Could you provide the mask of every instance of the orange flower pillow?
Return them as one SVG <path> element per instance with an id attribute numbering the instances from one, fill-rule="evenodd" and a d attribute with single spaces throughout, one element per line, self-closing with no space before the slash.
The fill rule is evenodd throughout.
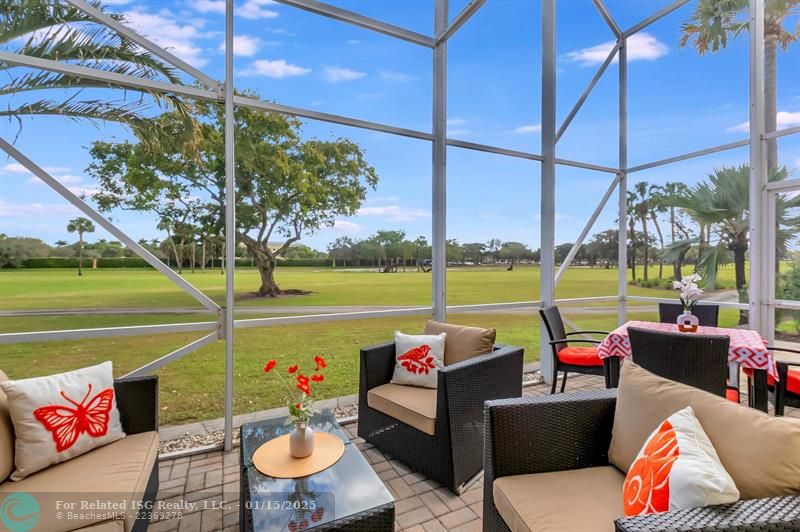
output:
<path id="1" fill-rule="evenodd" d="M 739 500 L 740 494 L 734 482 L 722 465 L 712 444 L 690 406 L 672 415 L 659 425 L 646 441 L 627 474 L 623 490 L 624 513 L 626 517 L 719 504 L 731 503 Z"/>

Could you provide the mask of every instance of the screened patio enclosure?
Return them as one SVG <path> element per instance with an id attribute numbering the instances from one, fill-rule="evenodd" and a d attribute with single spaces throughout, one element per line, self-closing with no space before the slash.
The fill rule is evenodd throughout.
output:
<path id="1" fill-rule="evenodd" d="M 202 333 L 201 337 L 133 371 L 128 375 L 146 375 L 213 342 L 225 342 L 224 447 L 230 450 L 233 435 L 234 341 L 237 329 L 426 314 L 445 322 L 448 311 L 482 311 L 539 307 L 556 303 L 569 304 L 616 303 L 619 323 L 626 321 L 629 302 L 654 303 L 662 300 L 628 294 L 628 191 L 630 178 L 640 172 L 729 150 L 748 149 L 750 170 L 749 206 L 750 278 L 747 303 L 717 302 L 721 307 L 748 310 L 749 324 L 771 342 L 774 338 L 776 309 L 800 310 L 800 302 L 776 299 L 776 197 L 800 192 L 800 178 L 768 183 L 767 144 L 800 132 L 800 126 L 768 131 L 765 118 L 765 0 L 749 0 L 749 61 L 741 66 L 749 78 L 749 136 L 732 142 L 633 166 L 629 165 L 628 82 L 628 39 L 688 4 L 689 0 L 673 1 L 627 29 L 619 24 L 602 0 L 587 2 L 586 9 L 593 9 L 608 28 L 605 36 L 616 42 L 563 120 L 557 120 L 556 89 L 558 81 L 556 35 L 556 0 L 541 1 L 541 33 L 530 37 L 541 40 L 541 145 L 523 151 L 451 138 L 447 132 L 448 41 L 488 3 L 502 0 L 472 0 L 451 19 L 447 0 L 434 0 L 434 33 L 429 36 L 315 0 L 276 0 L 285 5 L 388 36 L 430 50 L 432 71 L 432 114 L 430 128 L 423 131 L 275 103 L 234 93 L 233 72 L 234 1 L 226 0 L 225 27 L 225 83 L 221 83 L 83 0 L 64 0 L 187 74 L 197 85 L 183 85 L 116 74 L 61 62 L 0 51 L 0 62 L 92 80 L 116 87 L 183 96 L 192 99 L 224 103 L 226 160 L 225 259 L 227 264 L 235 264 L 236 190 L 234 176 L 234 108 L 244 107 L 429 142 L 431 149 L 432 278 L 431 305 L 398 309 L 330 313 L 234 320 L 234 268 L 226 268 L 225 305 L 220 305 L 162 262 L 92 206 L 14 146 L 10 138 L 0 138 L 0 148 L 200 303 L 209 313 L 209 320 L 185 323 L 0 334 L 0 343 L 41 342 L 180 332 Z M 540 166 L 540 223 L 541 267 L 540 300 L 468 305 L 447 305 L 447 147 L 530 161 Z M 618 163 L 612 167 L 559 157 L 558 143 L 613 63 L 618 63 L 618 100 L 603 102 L 617 113 Z M 619 277 L 615 296 L 557 299 L 555 290 L 605 207 L 612 206 L 617 213 Z M 573 167 L 601 175 L 607 184 L 596 207 L 565 259 L 556 265 L 556 187 L 559 168 Z M 550 356 L 541 356 L 541 370 L 546 379 L 551 378 Z M 541 354 L 551 351 L 545 333 L 541 335 Z"/>

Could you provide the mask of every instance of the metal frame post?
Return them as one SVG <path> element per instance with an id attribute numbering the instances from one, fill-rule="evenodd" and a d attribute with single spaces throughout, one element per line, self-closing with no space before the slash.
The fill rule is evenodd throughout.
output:
<path id="1" fill-rule="evenodd" d="M 628 250 L 627 243 L 628 237 L 627 224 L 628 220 L 627 203 L 628 126 L 627 69 L 627 38 L 622 36 L 619 51 L 619 162 L 620 172 L 619 177 L 618 216 L 619 220 L 618 231 L 618 293 L 619 297 L 618 314 L 618 324 L 624 323 L 627 318 L 627 268 Z"/>
<path id="2" fill-rule="evenodd" d="M 556 196 L 555 192 L 556 172 L 555 150 L 556 146 L 556 0 L 543 0 L 541 17 L 542 31 L 542 64 L 541 147 L 543 158 L 541 165 L 540 250 L 540 297 L 544 307 L 554 304 L 555 296 L 555 210 Z M 547 332 L 543 323 L 540 323 L 540 362 L 541 372 L 546 382 L 551 383 L 553 364 Z"/>
<path id="3" fill-rule="evenodd" d="M 750 235 L 750 250 L 749 315 L 749 327 L 759 331 L 762 335 L 768 333 L 764 327 L 763 304 L 764 300 L 763 283 L 764 274 L 770 274 L 764 267 L 765 253 L 765 224 L 763 218 L 766 214 L 763 208 L 764 186 L 767 180 L 766 156 L 763 137 L 765 130 L 764 79 L 764 0 L 749 0 L 749 41 L 750 137 L 749 227 Z"/>
<path id="4" fill-rule="evenodd" d="M 433 50 L 433 107 L 432 126 L 433 130 L 432 153 L 432 297 L 433 317 L 438 321 L 446 321 L 446 271 L 447 261 L 446 252 L 447 248 L 446 237 L 446 152 L 447 148 L 446 135 L 446 67 L 447 39 L 436 43 Z M 441 35 L 446 31 L 448 18 L 448 0 L 435 0 L 434 29 L 436 35 Z"/>
<path id="5" fill-rule="evenodd" d="M 234 0 L 226 0 L 225 31 L 225 74 L 224 97 L 225 122 L 224 126 L 225 156 L 225 250 L 226 268 L 225 272 L 226 298 L 224 313 L 225 363 L 224 445 L 224 450 L 229 452 L 232 448 L 233 424 L 234 349 L 234 297 L 236 234 L 236 213 L 235 150 L 234 138 L 235 132 L 235 116 L 233 74 Z"/>

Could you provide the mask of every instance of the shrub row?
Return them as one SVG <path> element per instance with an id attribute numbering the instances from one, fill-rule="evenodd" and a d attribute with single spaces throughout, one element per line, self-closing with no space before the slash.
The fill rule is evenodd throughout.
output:
<path id="1" fill-rule="evenodd" d="M 40 269 L 53 268 L 77 268 L 79 262 L 77 257 L 46 257 L 42 258 L 31 258 L 23 260 L 21 264 L 22 268 Z M 116 258 L 96 258 L 98 268 L 149 268 L 150 266 L 145 260 L 139 257 L 120 257 Z M 296 259 L 283 259 L 278 261 L 279 267 L 329 267 L 333 262 L 329 259 Z M 251 260 L 247 258 L 237 258 L 236 263 L 237 267 L 251 267 Z M 93 258 L 84 258 L 83 263 L 84 268 L 91 268 L 93 264 Z M 208 260 L 207 267 L 211 266 Z M 183 267 L 188 267 L 188 262 Z"/>

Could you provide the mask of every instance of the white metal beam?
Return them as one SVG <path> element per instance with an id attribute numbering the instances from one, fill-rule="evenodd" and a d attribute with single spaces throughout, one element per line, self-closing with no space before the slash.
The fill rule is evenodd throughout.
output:
<path id="1" fill-rule="evenodd" d="M 542 161 L 543 157 L 537 154 L 504 148 L 448 138 L 447 141 L 447 145 L 471 150 L 484 152 L 537 161 Z"/>
<path id="2" fill-rule="evenodd" d="M 618 39 L 622 38 L 622 33 L 621 29 L 612 16 L 602 1 L 603 0 L 592 0 L 596 8 L 609 27 L 617 38 Z"/>
<path id="3" fill-rule="evenodd" d="M 621 177 L 619 173 L 612 181 L 606 192 L 598 204 L 586 225 L 573 245 L 565 259 L 561 265 L 555 277 L 555 285 L 557 286 L 560 280 L 566 271 L 588 235 L 602 211 L 605 207 L 611 196 L 618 186 Z"/>
<path id="4" fill-rule="evenodd" d="M 798 133 L 800 133 L 800 126 L 796 126 L 772 132 L 766 132 L 763 136 L 764 139 L 768 139 L 777 138 Z"/>
<path id="5" fill-rule="evenodd" d="M 800 189 L 800 179 L 791 179 L 789 180 L 775 181 L 769 182 L 764 186 L 765 190 L 770 191 L 778 192 L 787 191 L 794 191 Z"/>
<path id="6" fill-rule="evenodd" d="M 4 333 L 0 334 L 0 345 L 37 342 L 83 340 L 114 337 L 147 336 L 158 334 L 168 334 L 217 330 L 219 326 L 216 321 L 201 322 L 130 326 L 65 330 Z"/>
<path id="7" fill-rule="evenodd" d="M 700 300 L 699 304 L 711 304 L 716 305 L 722 308 L 741 309 L 746 310 L 749 306 L 743 303 L 712 300 Z M 653 303 L 675 303 L 675 298 L 663 298 L 631 295 L 626 297 L 628 301 L 633 301 Z"/>
<path id="8" fill-rule="evenodd" d="M 446 164 L 447 154 L 446 121 L 447 92 L 446 88 L 447 70 L 447 40 L 436 42 L 433 52 L 433 104 L 432 127 L 433 132 L 432 153 L 432 295 L 433 318 L 439 321 L 446 321 L 446 268 L 447 264 L 446 219 Z M 434 20 L 435 32 L 438 36 L 446 30 L 448 17 L 448 0 L 434 0 Z"/>
<path id="9" fill-rule="evenodd" d="M 625 323 L 627 316 L 627 263 L 628 255 L 627 251 L 628 229 L 627 195 L 628 157 L 628 80 L 627 76 L 628 68 L 627 40 L 623 39 L 622 45 L 619 50 L 619 100 L 618 105 L 619 119 L 619 164 L 620 168 L 618 202 L 618 294 L 619 298 L 618 315 L 618 324 Z"/>
<path id="10" fill-rule="evenodd" d="M 234 346 L 235 266 L 237 241 L 236 232 L 236 177 L 235 126 L 234 77 L 234 4 L 233 0 L 226 0 L 225 33 L 226 48 L 225 59 L 224 109 L 225 189 L 225 282 L 226 290 L 225 307 L 223 313 L 224 325 L 223 329 L 226 347 L 225 352 L 225 392 L 224 415 L 224 449 L 229 452 L 232 448 L 233 428 Z"/>
<path id="11" fill-rule="evenodd" d="M 557 143 L 563 135 L 582 106 L 616 55 L 622 42 L 618 40 L 596 73 L 574 105 L 560 127 L 556 136 Z"/>
<path id="12" fill-rule="evenodd" d="M 435 41 L 437 44 L 441 42 L 446 41 L 459 29 L 485 4 L 486 0 L 471 0 L 455 18 L 453 21 L 441 34 L 437 34 Z"/>
<path id="13" fill-rule="evenodd" d="M 281 3 L 288 5 L 313 13 L 387 35 L 409 42 L 430 48 L 434 48 L 435 42 L 431 37 L 374 19 L 338 7 L 314 0 L 275 0 Z"/>
<path id="14" fill-rule="evenodd" d="M 633 173 L 686 160 L 720 152 L 747 146 L 749 145 L 750 141 L 746 139 L 696 151 L 644 164 L 629 168 L 627 173 Z"/>
<path id="15" fill-rule="evenodd" d="M 555 158 L 555 165 L 560 165 L 573 167 L 608 173 L 615 174 L 615 175 L 619 173 L 621 169 L 606 166 L 559 158 Z"/>
<path id="16" fill-rule="evenodd" d="M 188 74 L 204 84 L 209 88 L 219 89 L 219 83 L 215 80 L 201 71 L 118 21 L 83 0 L 65 0 L 70 4 L 88 14 L 99 22 L 103 24 L 152 53 Z"/>
<path id="17" fill-rule="evenodd" d="M 556 166 L 556 0 L 541 0 L 541 30 L 542 48 L 541 93 L 541 149 L 544 159 L 541 165 L 540 216 L 540 296 L 544 306 L 553 305 L 555 298 L 555 285 L 554 281 L 555 265 L 554 257 L 555 237 Z M 540 350 L 541 372 L 546 382 L 551 383 L 553 364 L 547 333 L 543 323 L 540 323 Z"/>
<path id="18" fill-rule="evenodd" d="M 678 0 L 665 7 L 623 32 L 623 36 L 626 38 L 638 32 L 676 10 L 689 2 L 689 0 Z"/>
<path id="19" fill-rule="evenodd" d="M 4 139 L 0 136 L 0 148 L 8 154 L 88 217 L 114 236 L 131 250 L 168 278 L 175 284 L 212 312 L 217 312 L 220 307 L 211 299 L 181 276 L 174 271 L 137 242 L 131 238 L 75 194 Z"/>
<path id="20" fill-rule="evenodd" d="M 151 374 L 167 364 L 176 361 L 197 350 L 209 344 L 216 342 L 219 338 L 217 333 L 211 333 L 171 352 L 136 369 L 124 375 L 124 377 L 137 377 Z"/>

